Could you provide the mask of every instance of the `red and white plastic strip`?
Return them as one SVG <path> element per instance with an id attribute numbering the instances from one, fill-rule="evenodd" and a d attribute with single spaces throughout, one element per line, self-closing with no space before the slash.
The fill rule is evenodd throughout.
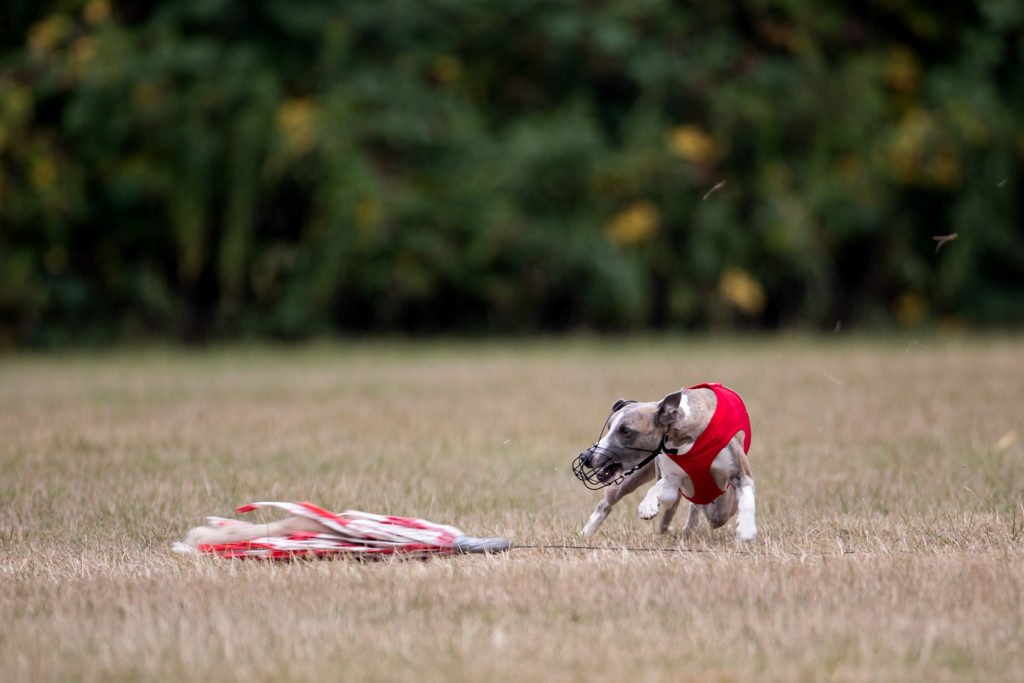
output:
<path id="1" fill-rule="evenodd" d="M 236 508 L 238 513 L 247 513 L 261 507 L 277 507 L 292 515 L 308 517 L 331 529 L 334 533 L 292 532 L 287 536 L 263 537 L 241 542 L 217 544 L 200 544 L 197 551 L 227 558 L 243 557 L 265 559 L 278 559 L 300 557 L 323 557 L 337 555 L 369 556 L 398 555 L 405 557 L 420 557 L 457 552 L 456 540 L 466 538 L 461 529 L 420 519 L 374 514 L 352 510 L 339 513 L 330 512 L 311 503 L 257 502 Z M 222 526 L 241 523 L 235 520 L 210 516 L 207 520 L 209 526 Z M 173 548 L 179 552 L 194 552 L 194 548 L 178 543 Z"/>

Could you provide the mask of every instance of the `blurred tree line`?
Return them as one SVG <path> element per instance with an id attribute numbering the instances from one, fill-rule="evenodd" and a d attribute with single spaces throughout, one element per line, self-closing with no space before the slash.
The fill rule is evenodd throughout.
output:
<path id="1" fill-rule="evenodd" d="M 462 0 L 162 0 L 5 0 L 0 19 L 0 346 L 47 345 L 152 336 L 192 339 L 258 336 L 297 338 L 328 331 L 519 331 L 754 328 L 913 325 L 943 323 L 1014 325 L 1024 321 L 1023 157 L 1024 153 L 1024 2 L 1008 0 L 935 3 L 928 0 L 731 0 L 697 3 L 652 0 L 469 2 Z M 937 252 L 933 235 L 958 234 Z"/>

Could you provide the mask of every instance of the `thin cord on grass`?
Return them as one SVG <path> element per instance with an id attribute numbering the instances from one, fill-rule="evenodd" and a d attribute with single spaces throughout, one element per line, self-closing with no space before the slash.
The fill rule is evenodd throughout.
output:
<path id="1" fill-rule="evenodd" d="M 635 547 L 609 546 L 590 546 L 559 544 L 549 545 L 513 544 L 511 549 L 553 549 L 576 550 L 595 550 L 618 551 L 643 552 L 664 552 L 668 553 L 679 552 L 712 552 L 706 549 L 670 548 Z"/>
<path id="2" fill-rule="evenodd" d="M 532 549 L 545 550 L 549 549 L 560 550 L 594 550 L 640 552 L 685 553 L 716 553 L 739 554 L 748 554 L 747 552 L 735 550 L 717 550 L 697 548 L 663 548 L 641 547 L 607 546 L 591 546 L 560 544 L 547 545 L 513 544 L 509 550 L 522 549 Z M 805 555 L 806 553 L 791 551 L 781 551 L 785 554 L 796 555 Z M 855 554 L 855 551 L 843 549 L 840 554 Z"/>

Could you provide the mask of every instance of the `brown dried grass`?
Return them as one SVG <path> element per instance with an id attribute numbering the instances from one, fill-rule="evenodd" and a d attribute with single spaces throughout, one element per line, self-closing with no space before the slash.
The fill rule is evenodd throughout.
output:
<path id="1" fill-rule="evenodd" d="M 1022 605 L 1024 590 L 1024 465 L 1020 443 L 1024 354 L 1018 337 L 970 337 L 927 340 L 796 339 L 402 343 L 341 344 L 300 349 L 226 349 L 194 353 L 156 350 L 50 356 L 15 356 L 0 360 L 0 669 L 5 680 L 599 680 L 1018 680 L 1024 677 Z M 329 507 L 413 515 L 459 525 L 471 534 L 508 536 L 522 545 L 584 545 L 576 534 L 599 495 L 584 491 L 568 470 L 570 457 L 592 440 L 615 397 L 655 398 L 681 385 L 720 379 L 744 394 L 753 420 L 752 462 L 758 486 L 759 539 L 750 547 L 737 547 L 729 530 L 702 530 L 691 540 L 655 537 L 635 513 L 638 493 L 623 502 L 591 544 L 651 551 L 518 548 L 503 556 L 440 558 L 424 561 L 258 563 L 172 556 L 167 547 L 208 514 L 229 515 L 235 505 L 256 500 L 311 500 Z"/>

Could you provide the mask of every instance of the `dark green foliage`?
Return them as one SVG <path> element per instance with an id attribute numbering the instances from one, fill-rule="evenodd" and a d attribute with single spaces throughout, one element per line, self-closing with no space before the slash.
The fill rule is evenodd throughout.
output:
<path id="1" fill-rule="evenodd" d="M 288 1 L 167 0 L 155 3 L 64 0 L 38 3 L 15 0 L 0 11 L 0 347 L 87 342 L 157 334 L 188 339 L 258 335 L 298 338 L 327 331 L 523 331 L 660 329 L 915 324 L 948 321 L 1008 325 L 1024 322 L 1021 158 L 1024 150 L 1024 5 L 1014 0 L 984 0 L 940 6 L 918 0 L 875 0 L 864 3 L 756 0 L 717 3 L 410 0 Z M 934 235 L 959 234 L 936 254 Z"/>

